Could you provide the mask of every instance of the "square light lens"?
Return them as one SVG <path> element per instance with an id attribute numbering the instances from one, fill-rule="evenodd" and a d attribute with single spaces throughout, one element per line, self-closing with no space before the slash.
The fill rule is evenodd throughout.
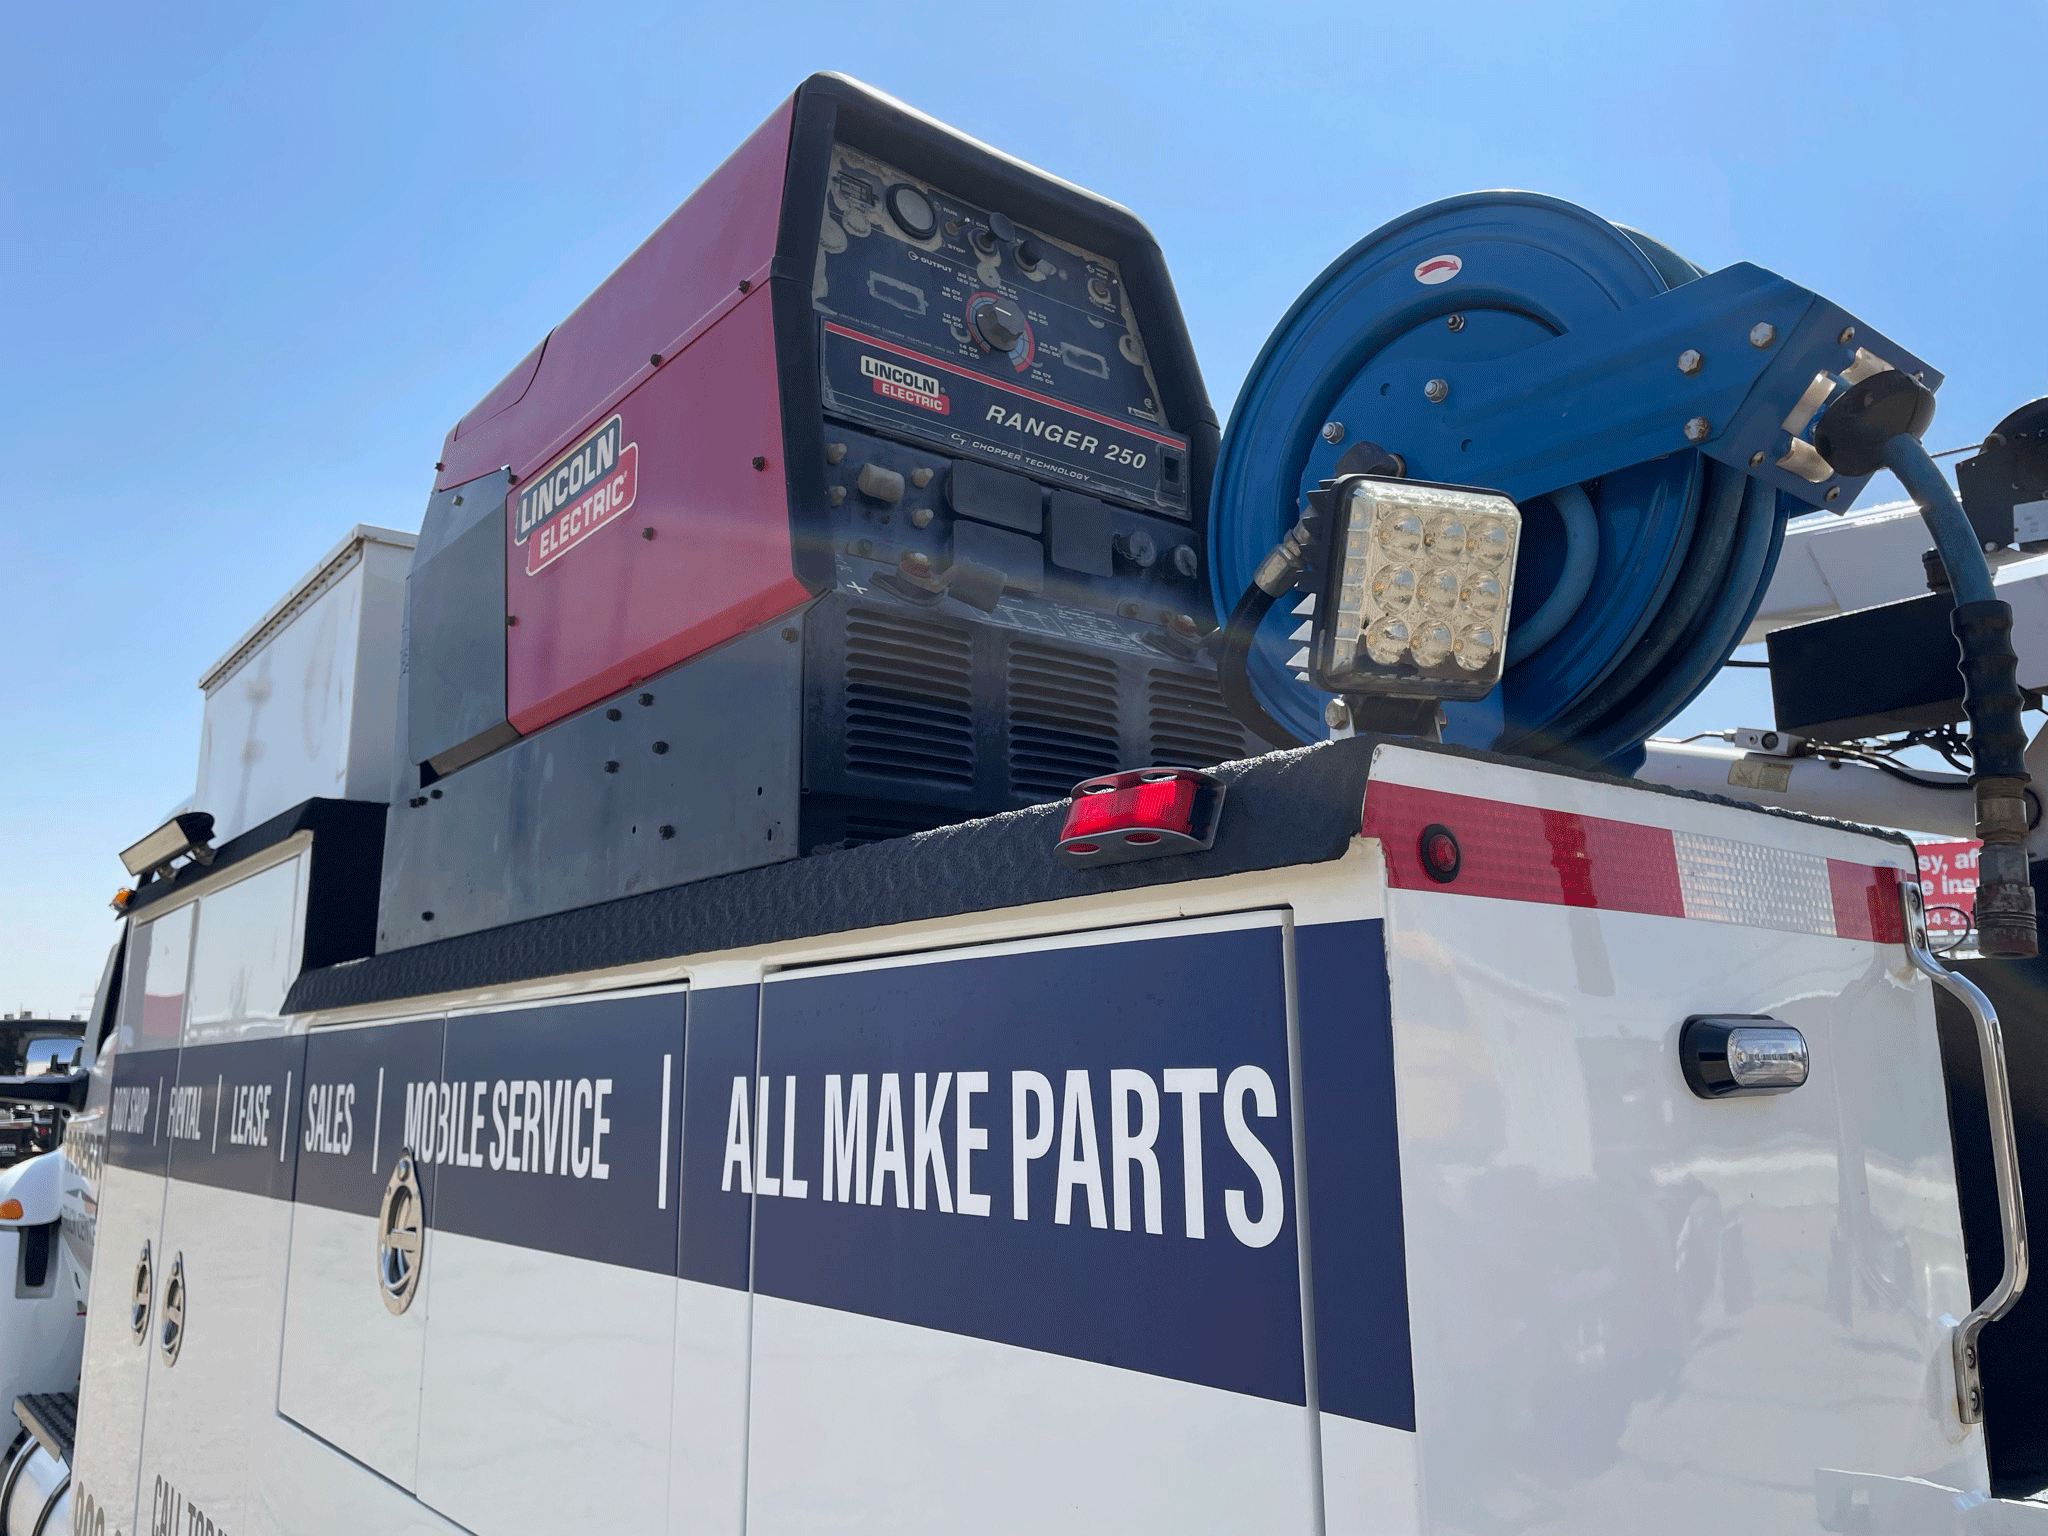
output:
<path id="1" fill-rule="evenodd" d="M 1498 493 L 1361 477 L 1339 487 L 1322 597 L 1317 604 L 1316 684 L 1331 692 L 1468 700 L 1490 693 L 1502 677 L 1507 613 L 1520 534 L 1520 515 L 1514 501 Z"/>

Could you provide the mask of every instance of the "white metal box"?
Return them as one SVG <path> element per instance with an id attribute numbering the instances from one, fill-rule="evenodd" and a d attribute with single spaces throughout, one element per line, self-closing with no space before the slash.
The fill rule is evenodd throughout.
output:
<path id="1" fill-rule="evenodd" d="M 388 802 L 393 792 L 395 715 L 406 580 L 416 539 L 409 534 L 358 524 L 198 680 L 206 695 L 194 808 L 214 815 L 216 840 L 224 841 L 310 798 L 321 797 Z"/>

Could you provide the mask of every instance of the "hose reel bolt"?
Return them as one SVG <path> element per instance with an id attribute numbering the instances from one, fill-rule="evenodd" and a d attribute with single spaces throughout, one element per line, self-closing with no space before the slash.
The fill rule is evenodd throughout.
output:
<path id="1" fill-rule="evenodd" d="M 1453 332 L 1459 332 L 1465 327 L 1466 321 L 1464 314 L 1454 313 L 1447 317 L 1446 323 L 1449 330 Z"/>
<path id="2" fill-rule="evenodd" d="M 1752 327 L 1749 333 L 1749 341 L 1752 346 L 1759 349 L 1766 349 L 1774 342 L 1777 333 L 1774 325 L 1767 322 L 1761 322 Z"/>
<path id="3" fill-rule="evenodd" d="M 1838 485 L 1830 488 L 1825 495 L 1825 501 L 1832 503 L 1838 500 L 1841 493 L 1841 489 Z"/>
<path id="4" fill-rule="evenodd" d="M 1757 467 L 1761 465 L 1765 458 L 1765 453 L 1760 450 L 1752 453 L 1748 461 L 1750 467 Z"/>
<path id="5" fill-rule="evenodd" d="M 1854 326 L 1847 326 L 1838 334 L 1838 344 L 1847 345 L 1854 341 L 1856 334 Z"/>
<path id="6" fill-rule="evenodd" d="M 1698 350 L 1689 348 L 1680 353 L 1677 362 L 1678 369 L 1683 375 L 1690 376 L 1698 374 L 1703 366 L 1703 356 Z"/>
<path id="7" fill-rule="evenodd" d="M 1332 730 L 1341 730 L 1349 728 L 1351 724 L 1351 715 L 1347 704 L 1342 698 L 1332 698 L 1325 702 L 1323 713 L 1325 722 Z"/>
<path id="8" fill-rule="evenodd" d="M 1683 429 L 1684 435 L 1689 442 L 1697 443 L 1705 440 L 1711 434 L 1711 426 L 1705 417 L 1696 416 L 1686 421 Z"/>
<path id="9" fill-rule="evenodd" d="M 1440 403 L 1447 398 L 1450 389 L 1447 381 L 1441 378 L 1432 378 L 1425 384 L 1423 392 L 1426 399 L 1433 403 Z"/>
<path id="10" fill-rule="evenodd" d="M 1342 441 L 1345 435 L 1345 427 L 1341 422 L 1331 421 L 1325 423 L 1321 429 L 1321 437 L 1327 442 L 1334 445 Z"/>

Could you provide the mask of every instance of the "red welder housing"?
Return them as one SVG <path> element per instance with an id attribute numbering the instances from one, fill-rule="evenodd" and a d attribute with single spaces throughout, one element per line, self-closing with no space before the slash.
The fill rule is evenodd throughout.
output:
<path id="1" fill-rule="evenodd" d="M 384 951 L 1047 799 L 1083 777 L 1127 764 L 1214 763 L 1241 754 L 1242 733 L 1220 701 L 1194 616 L 1208 611 L 1202 509 L 1219 434 L 1156 241 L 1129 212 L 990 149 L 842 76 L 813 76 L 446 437 L 408 581 L 400 729 L 406 781 L 387 822 L 377 945 Z"/>
<path id="2" fill-rule="evenodd" d="M 718 171 L 452 430 L 445 444 L 436 489 L 458 486 L 509 465 L 506 531 L 506 704 L 509 723 L 524 735 L 782 614 L 811 595 L 795 575 L 769 274 L 780 225 L 794 101 L 785 103 Z M 518 525 L 520 494 L 599 423 L 620 416 L 620 442 L 635 449 L 630 501 L 598 511 L 569 558 L 551 558 L 537 568 Z M 572 495 L 602 492 L 578 481 Z"/>

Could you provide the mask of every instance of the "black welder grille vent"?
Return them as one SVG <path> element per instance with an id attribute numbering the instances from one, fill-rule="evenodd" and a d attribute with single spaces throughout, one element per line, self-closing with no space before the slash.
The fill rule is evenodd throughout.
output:
<path id="1" fill-rule="evenodd" d="M 971 786 L 975 778 L 971 640 L 966 630 L 925 619 L 909 624 L 873 612 L 858 611 L 848 614 L 845 651 L 847 767 L 874 776 L 911 782 Z"/>
<path id="2" fill-rule="evenodd" d="M 1010 782 L 1014 793 L 1050 799 L 1065 796 L 1079 780 L 1118 770 L 1121 765 L 1117 668 L 1107 659 L 1020 639 L 1009 647 L 1007 672 Z"/>
<path id="3" fill-rule="evenodd" d="M 1228 711 L 1213 680 L 1207 677 L 1153 670 L 1149 680 L 1149 719 L 1152 752 L 1148 764 L 1204 768 L 1241 758 L 1248 753 L 1243 731 Z"/>

